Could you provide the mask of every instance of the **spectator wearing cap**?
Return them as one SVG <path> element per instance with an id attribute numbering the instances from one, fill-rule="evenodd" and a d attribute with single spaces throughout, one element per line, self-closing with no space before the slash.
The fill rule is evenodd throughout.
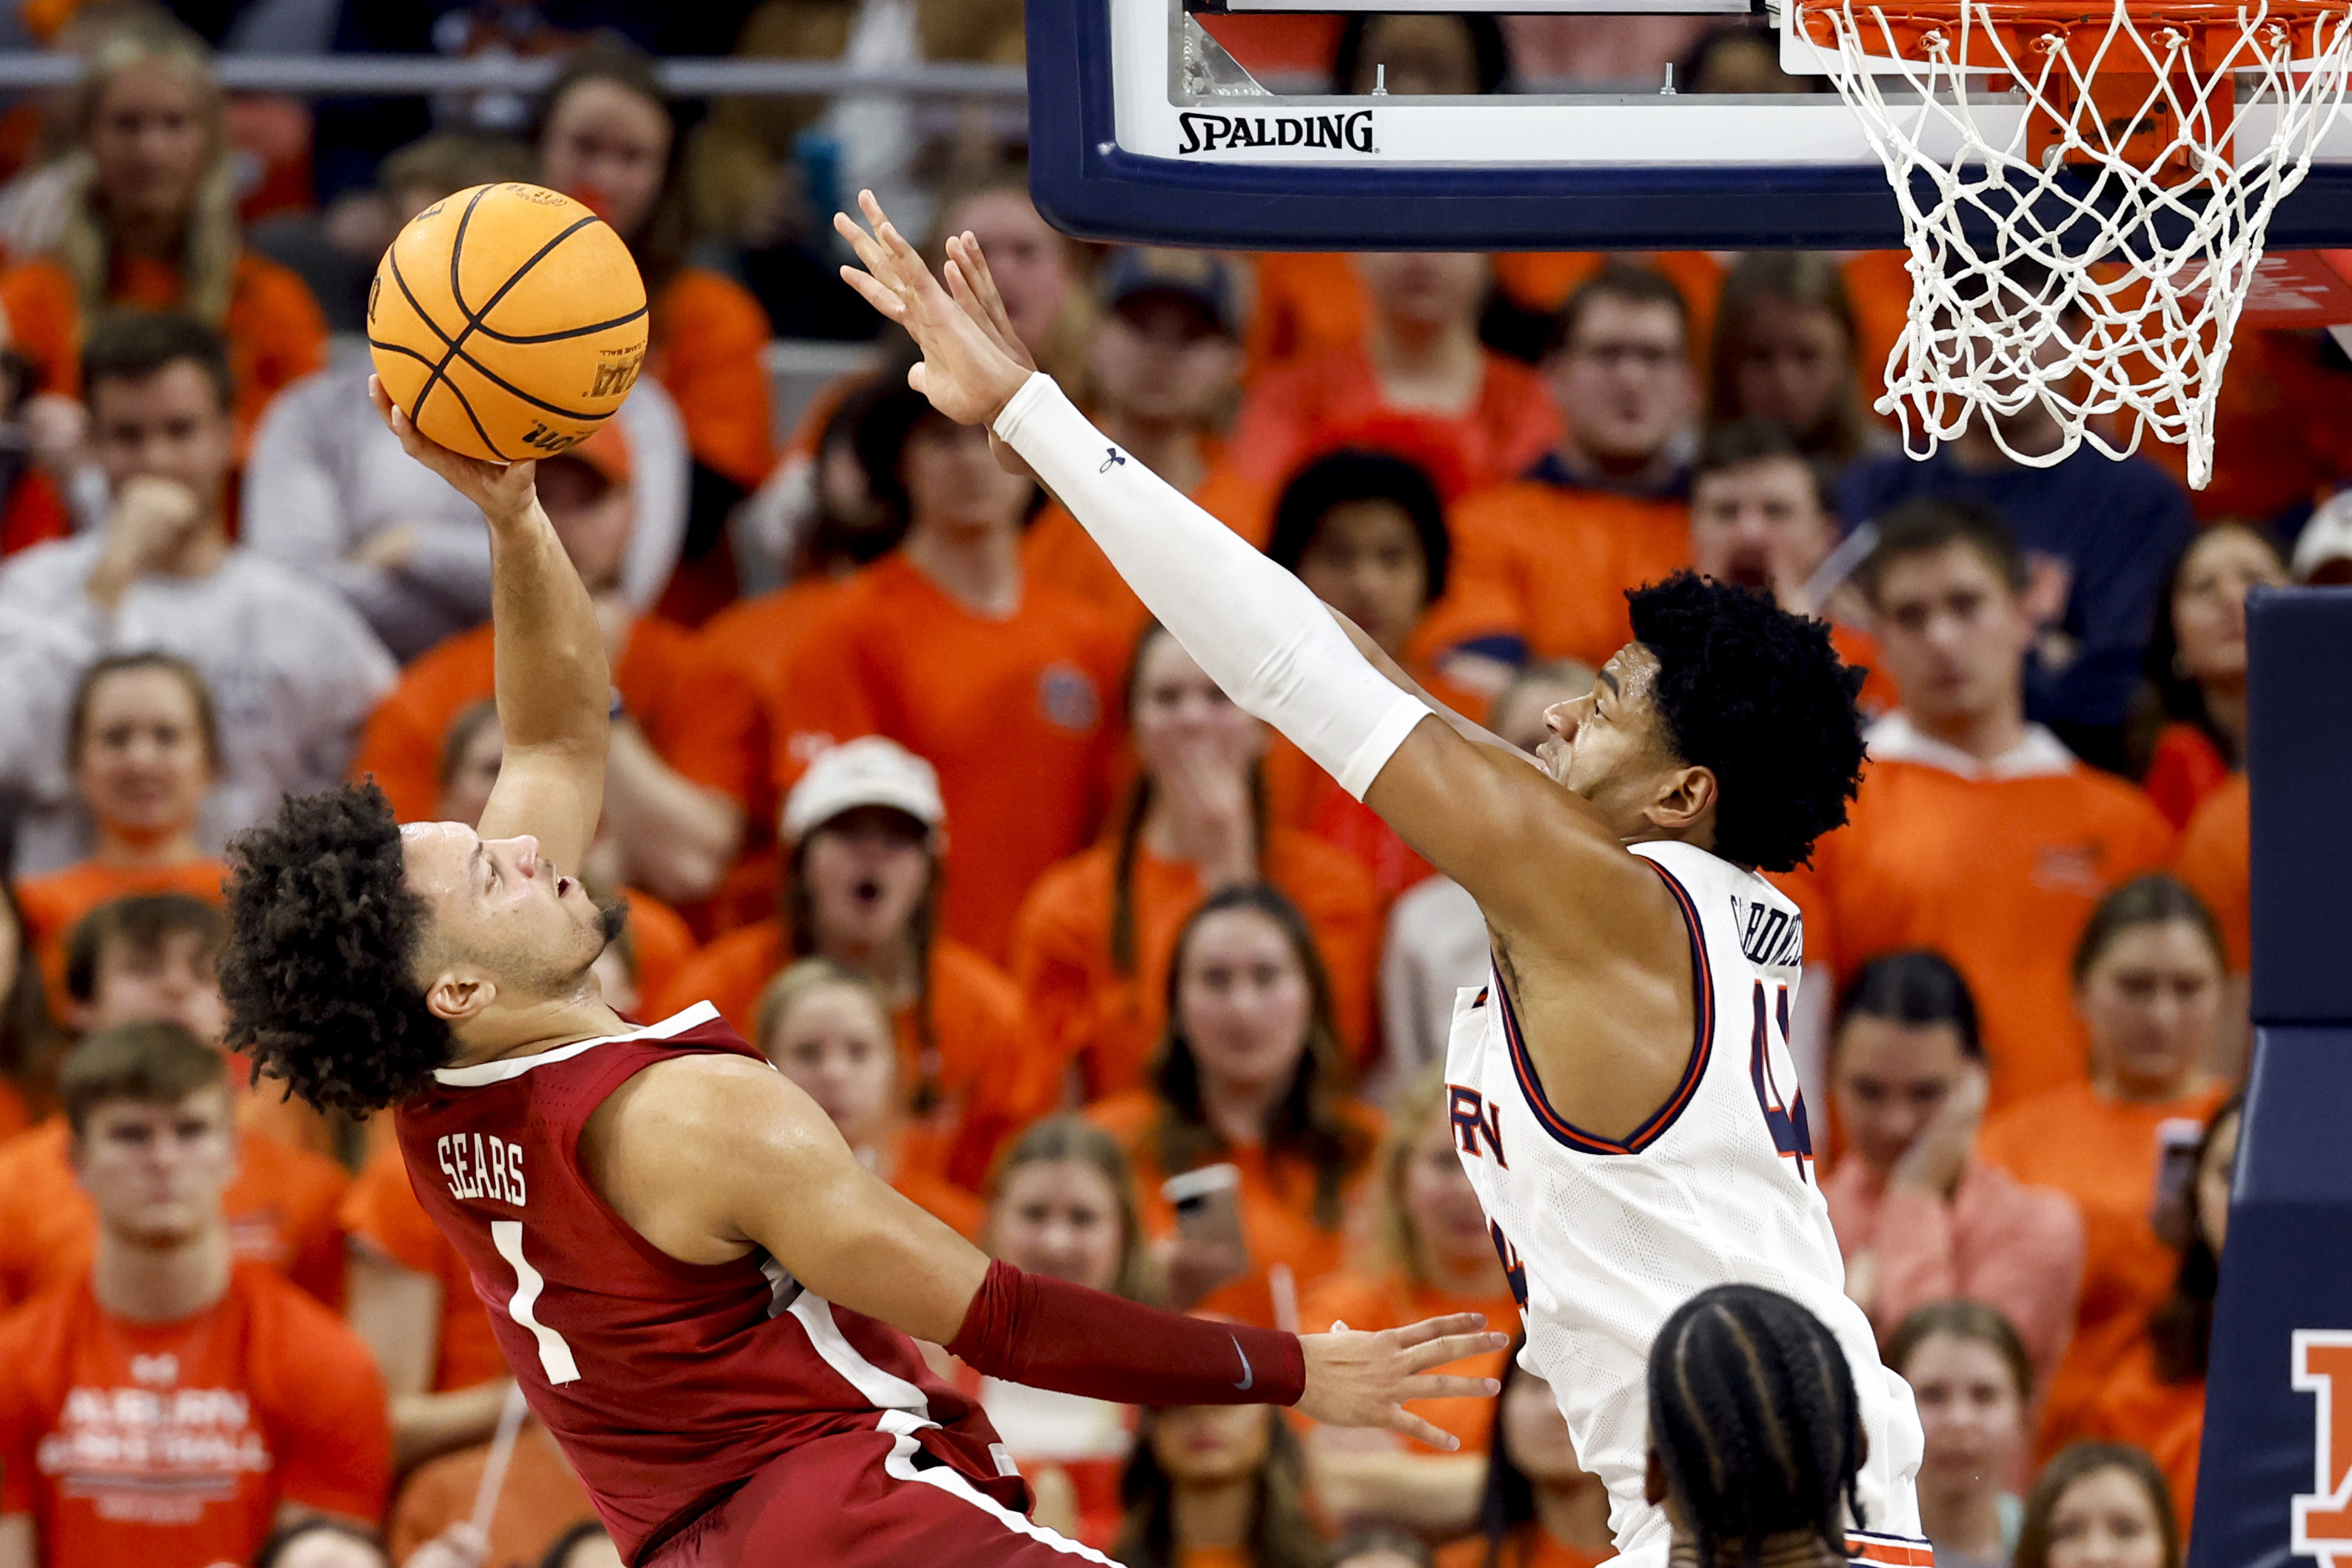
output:
<path id="1" fill-rule="evenodd" d="M 2352 582 L 2352 489 L 2336 495 L 2315 510 L 2297 537 L 2291 559 L 2292 574 L 2296 583 L 2314 586 L 2338 585 Z"/>
<path id="2" fill-rule="evenodd" d="M 196 826 L 197 847 L 217 855 L 230 834 L 268 816 L 283 795 L 323 788 L 341 776 L 360 721 L 394 679 L 394 667 L 375 637 L 338 595 L 233 541 L 230 499 L 234 385 L 226 345 L 210 328 L 178 315 L 124 313 L 98 324 L 82 348 L 82 381 L 91 416 L 90 447 L 111 492 L 103 521 L 82 533 L 11 555 L 0 574 L 0 786 L 17 785 L 33 802 L 18 826 L 16 871 L 29 876 L 74 862 L 94 847 L 67 767 L 72 700 L 83 673 L 106 655 L 159 650 L 183 659 L 203 679 L 217 719 L 219 776 Z"/>
<path id="3" fill-rule="evenodd" d="M 1021 552 L 1023 525 L 1037 497 L 1034 484 L 997 466 L 985 430 L 956 425 L 909 392 L 893 403 L 907 432 L 891 468 L 871 469 L 873 484 L 908 518 L 904 543 L 860 574 L 826 604 L 778 685 L 773 718 L 777 783 L 788 790 L 817 754 L 837 742 L 873 733 L 887 737 L 935 765 L 954 831 L 941 900 L 941 931 L 1002 963 L 1022 896 L 1045 868 L 1092 841 L 1106 814 L 1116 738 L 1110 705 L 1126 659 L 1115 620 L 1089 603 L 1024 571 Z"/>
<path id="4" fill-rule="evenodd" d="M 597 605 L 619 702 L 605 783 L 604 819 L 614 859 L 611 878 L 682 904 L 716 893 L 742 841 L 747 816 L 762 805 L 759 710 L 748 680 L 682 627 L 637 611 L 623 589 L 623 571 L 635 522 L 632 453 L 623 426 L 608 422 L 588 440 L 538 463 L 539 501 Z M 494 695 L 494 647 L 488 624 L 446 640 L 410 665 L 368 723 L 352 776 L 373 775 L 403 821 L 431 820 L 438 791 L 436 764 L 452 721 L 461 710 Z"/>
<path id="5" fill-rule="evenodd" d="M 1255 543 L 1264 544 L 1268 498 L 1223 458 L 1218 430 L 1234 399 L 1240 365 L 1237 286 L 1233 264 L 1210 252 L 1137 247 L 1115 252 L 1099 277 L 1106 309 L 1090 333 L 1088 357 L 1091 416 L 1110 442 Z M 1142 604 L 1084 529 L 1058 502 L 1050 502 L 1031 524 L 1023 542 L 1024 566 L 1034 578 L 1085 597 L 1118 618 L 1121 634 L 1131 642 L 1148 616 Z"/>
<path id="6" fill-rule="evenodd" d="M 914 1159 L 968 1190 L 978 1191 L 998 1142 L 1051 1106 L 1059 1093 L 1059 1065 L 1034 1042 L 1017 986 L 986 957 L 939 930 L 950 816 L 932 764 L 890 740 L 870 735 L 832 748 L 814 762 L 785 802 L 781 832 L 787 851 L 782 897 L 773 918 L 728 933 L 696 956 L 650 1006 L 663 1016 L 707 999 L 747 1038 L 755 1037 L 761 988 L 795 960 L 817 955 L 871 977 L 890 1004 L 902 1070 L 921 1125 Z"/>
<path id="7" fill-rule="evenodd" d="M 337 591 L 404 663 L 489 618 L 490 573 L 488 537 L 478 510 L 445 482 L 406 457 L 366 395 L 371 366 L 363 359 L 303 377 L 270 402 L 257 425 L 243 486 L 243 539 L 259 553 Z M 641 380 L 614 418 L 625 426 L 632 457 L 635 521 L 621 571 L 621 593 L 637 608 L 650 607 L 669 578 L 684 536 L 688 468 L 684 426 L 668 392 L 651 377 Z M 441 132 L 387 158 L 382 176 L 395 226 L 455 190 L 530 175 L 529 154 L 515 143 Z"/>
<path id="8" fill-rule="evenodd" d="M 1448 499 L 1517 477 L 1559 437 L 1559 419 L 1540 379 L 1525 365 L 1484 347 L 1476 329 L 1492 275 L 1486 258 L 1471 254 L 1361 254 L 1350 259 L 1370 307 L 1356 341 L 1264 374 L 1251 390 L 1235 425 L 1231 458 L 1244 479 L 1273 491 L 1308 460 L 1338 448 L 1353 447 L 1398 452 L 1427 467 Z"/>
<path id="9" fill-rule="evenodd" d="M 1432 631 L 1439 646 L 1486 663 L 1481 684 L 1493 690 L 1508 667 L 1531 658 L 1574 658 L 1598 667 L 1632 637 L 1623 590 L 1665 576 L 1689 561 L 1686 492 L 1698 390 L 1691 358 L 1688 305 L 1675 283 L 1657 270 L 1613 260 L 1570 293 L 1555 321 L 1541 369 L 1565 428 L 1528 466 L 1489 480 L 1491 488 L 1455 505 L 1452 519 L 1465 590 Z"/>
<path id="10" fill-rule="evenodd" d="M 2018 1330 L 2042 1386 L 2054 1374 L 2073 1331 L 2085 1256 L 2083 1219 L 2064 1194 L 2026 1185 L 1973 1153 L 1989 1083 L 1973 998 L 1959 973 L 1937 953 L 1914 951 L 1885 955 L 1864 965 L 1846 990 L 1832 1054 L 1831 1081 L 1846 1151 L 1821 1186 L 1846 1262 L 1848 1295 L 1866 1310 L 1883 1343 L 1920 1306 L 1958 1297 L 1994 1307 Z"/>

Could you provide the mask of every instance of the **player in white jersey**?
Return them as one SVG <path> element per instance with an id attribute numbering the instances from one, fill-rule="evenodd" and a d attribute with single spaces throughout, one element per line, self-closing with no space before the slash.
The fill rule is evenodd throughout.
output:
<path id="1" fill-rule="evenodd" d="M 1619 1551 L 1638 1568 L 1664 1564 L 1669 1530 L 1646 1489 L 1644 1358 L 1668 1314 L 1705 1288 L 1746 1281 L 1789 1294 L 1832 1328 L 1853 1367 L 1869 1458 L 1857 1524 L 1906 1541 L 1919 1534 L 1912 1482 L 1923 1444 L 1906 1386 L 1882 1368 L 1865 1316 L 1843 1296 L 1843 1264 L 1811 1170 L 1810 1138 L 1784 1039 L 1801 940 L 1794 909 L 1757 873 L 1801 863 L 1817 837 L 1843 822 L 1864 756 L 1853 698 L 1862 678 L 1837 659 L 1825 624 L 1786 614 L 1763 596 L 1685 574 L 1629 595 L 1635 639 L 1607 661 L 1591 693 L 1547 712 L 1551 735 L 1533 759 L 1428 699 L 1361 631 L 1327 611 L 1301 584 L 1101 436 L 1032 363 L 1012 330 L 971 236 L 950 238 L 944 286 L 864 196 L 872 232 L 838 219 L 867 270 L 844 274 L 924 350 L 909 381 L 952 419 L 980 424 L 1054 491 L 1170 632 L 1240 706 L 1278 729 L 1479 902 L 1496 959 L 1496 984 L 1458 1019 L 1450 1064 L 1459 1135 L 1528 1319 L 1527 1364 L 1555 1388 L 1584 1467 L 1607 1483 Z"/>

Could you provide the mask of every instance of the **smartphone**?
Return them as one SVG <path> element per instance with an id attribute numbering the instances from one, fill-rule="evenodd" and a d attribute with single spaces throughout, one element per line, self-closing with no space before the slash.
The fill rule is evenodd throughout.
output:
<path id="1" fill-rule="evenodd" d="M 2158 1237 L 2173 1247 L 2186 1247 L 2191 1233 L 2189 1218 L 2194 1202 L 2196 1152 L 2204 1133 L 2204 1124 L 2192 1119 L 2173 1118 L 2162 1121 L 2158 1128 L 2158 1161 L 2155 1199 L 2150 1217 Z"/>
<path id="2" fill-rule="evenodd" d="M 1247 1249 L 1238 1205 L 1239 1168 L 1229 1163 L 1220 1163 L 1180 1173 L 1162 1183 L 1161 1193 L 1174 1209 L 1179 1233 L 1188 1240 L 1231 1249 L 1234 1257 L 1246 1258 Z"/>

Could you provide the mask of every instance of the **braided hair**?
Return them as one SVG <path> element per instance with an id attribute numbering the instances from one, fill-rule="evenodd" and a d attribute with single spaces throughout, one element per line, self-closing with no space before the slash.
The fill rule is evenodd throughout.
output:
<path id="1" fill-rule="evenodd" d="M 1647 1373 L 1652 1443 L 1681 1522 L 1696 1536 L 1698 1562 L 1711 1568 L 1735 1542 L 1741 1564 L 1755 1568 L 1769 1536 L 1812 1531 L 1843 1559 L 1845 1513 L 1864 1523 L 1855 1484 L 1864 1450 L 1855 1385 L 1845 1356 L 1831 1331 L 1802 1306 L 1783 1295 L 1752 1285 L 1728 1285 L 1703 1291 L 1670 1316 L 1654 1343 Z"/>

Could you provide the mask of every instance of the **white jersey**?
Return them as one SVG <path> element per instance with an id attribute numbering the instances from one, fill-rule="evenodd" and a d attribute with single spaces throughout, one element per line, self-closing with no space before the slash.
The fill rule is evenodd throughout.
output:
<path id="1" fill-rule="evenodd" d="M 1853 1373 L 1869 1453 L 1858 1485 L 1866 1534 L 1854 1553 L 1885 1562 L 1925 1561 L 1913 1483 L 1923 1441 L 1908 1385 L 1883 1366 L 1867 1317 L 1845 1295 L 1843 1258 L 1814 1173 L 1806 1114 L 1785 1037 L 1803 946 L 1798 910 L 1763 879 L 1685 843 L 1647 843 L 1632 847 L 1661 871 L 1690 926 L 1698 1025 L 1687 1073 L 1658 1113 L 1622 1143 L 1580 1131 L 1551 1109 L 1528 1061 L 1511 1004 L 1498 983 L 1457 997 L 1446 1066 L 1456 1147 L 1485 1208 L 1527 1325 L 1523 1363 L 1550 1383 L 1584 1468 L 1606 1483 L 1619 1553 L 1642 1568 L 1666 1562 L 1667 1520 L 1643 1498 L 1648 1447 L 1646 1368 L 1653 1340 L 1671 1313 L 1701 1289 L 1741 1282 L 1778 1290 L 1804 1305 L 1836 1333 Z"/>

